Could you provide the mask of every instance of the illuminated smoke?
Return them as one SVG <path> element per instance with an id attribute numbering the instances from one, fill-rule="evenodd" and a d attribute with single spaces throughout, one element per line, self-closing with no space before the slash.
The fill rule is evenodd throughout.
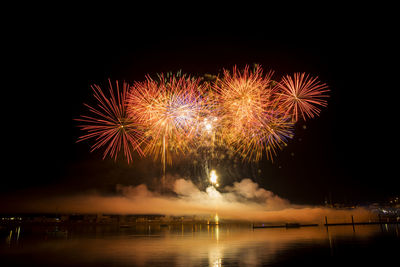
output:
<path id="1" fill-rule="evenodd" d="M 2 207 L 1 212 L 28 212 L 71 213 L 96 214 L 100 213 L 111 214 L 161 214 L 174 216 L 193 215 L 199 218 L 218 215 L 220 221 L 229 220 L 237 220 L 251 222 L 281 223 L 288 222 L 323 223 L 325 215 L 332 220 L 348 220 L 352 214 L 358 220 L 368 220 L 372 216 L 368 210 L 361 208 L 349 210 L 339 210 L 316 206 L 295 205 L 271 192 L 262 188 L 256 183 L 249 179 L 244 179 L 224 188 L 217 190 L 214 186 L 210 186 L 203 192 L 189 180 L 178 178 L 173 184 L 173 190 L 174 196 L 166 196 L 149 190 L 146 185 L 128 186 L 117 185 L 117 196 L 104 196 L 94 193 L 85 195 L 50 197 L 44 197 L 21 200 L 15 199 L 6 207 Z"/>

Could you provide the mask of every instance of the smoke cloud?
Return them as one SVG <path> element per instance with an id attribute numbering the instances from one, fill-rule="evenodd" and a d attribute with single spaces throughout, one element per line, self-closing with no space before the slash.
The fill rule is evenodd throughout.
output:
<path id="1" fill-rule="evenodd" d="M 16 200 L 8 201 L 9 205 L 2 207 L 0 212 L 16 212 L 83 213 L 124 214 L 160 214 L 173 216 L 192 215 L 199 217 L 209 217 L 216 214 L 223 220 L 234 220 L 271 223 L 297 222 L 304 223 L 322 223 L 326 215 L 331 221 L 349 221 L 352 214 L 358 221 L 370 219 L 372 216 L 368 210 L 361 208 L 346 210 L 331 209 L 325 207 L 296 205 L 261 187 L 250 179 L 244 179 L 229 186 L 217 189 L 211 185 L 203 191 L 190 181 L 177 177 L 171 184 L 172 194 L 163 195 L 158 192 L 149 190 L 146 185 L 130 186 L 116 185 L 117 194 L 112 196 L 104 196 L 98 193 L 94 193 L 71 196 L 38 197 L 21 201 Z"/>

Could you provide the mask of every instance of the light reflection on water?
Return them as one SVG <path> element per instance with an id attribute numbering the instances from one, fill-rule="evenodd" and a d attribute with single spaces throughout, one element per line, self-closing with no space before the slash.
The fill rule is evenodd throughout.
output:
<path id="1" fill-rule="evenodd" d="M 297 260 L 312 260 L 308 265 L 315 266 L 328 265 L 340 261 L 345 256 L 358 256 L 368 253 L 368 248 L 376 246 L 386 251 L 399 248 L 399 225 L 377 225 L 353 226 L 323 227 L 309 227 L 290 229 L 283 228 L 267 229 L 252 229 L 250 225 L 178 225 L 163 227 L 156 225 L 139 225 L 128 228 L 121 228 L 117 226 L 80 226 L 59 227 L 30 226 L 4 227 L 1 230 L 0 260 L 6 265 L 36 265 L 89 266 L 257 266 L 274 265 L 279 266 L 295 264 Z M 374 252 L 378 255 L 375 259 L 382 261 L 378 254 L 383 251 L 377 251 L 374 247 Z"/>

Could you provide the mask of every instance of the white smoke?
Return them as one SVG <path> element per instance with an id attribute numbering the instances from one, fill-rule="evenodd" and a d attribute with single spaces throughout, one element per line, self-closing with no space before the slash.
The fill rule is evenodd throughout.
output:
<path id="1" fill-rule="evenodd" d="M 178 178 L 172 183 L 172 189 L 175 195 L 162 195 L 158 192 L 150 191 L 146 185 L 130 186 L 116 185 L 118 196 L 104 196 L 94 193 L 72 196 L 44 197 L 20 201 L 15 201 L 1 211 L 6 212 L 29 212 L 88 213 L 131 214 L 159 214 L 179 216 L 186 215 L 209 216 L 217 213 L 221 219 L 242 220 L 256 222 L 297 222 L 318 223 L 322 222 L 324 217 L 346 219 L 350 218 L 350 214 L 360 220 L 368 220 L 371 215 L 366 209 L 338 210 L 321 207 L 295 205 L 271 192 L 262 188 L 256 183 L 249 179 L 245 179 L 220 189 L 210 186 L 203 192 L 189 180 Z"/>

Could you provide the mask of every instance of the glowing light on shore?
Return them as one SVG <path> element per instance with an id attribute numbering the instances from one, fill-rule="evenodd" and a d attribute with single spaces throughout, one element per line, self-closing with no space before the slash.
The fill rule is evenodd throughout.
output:
<path id="1" fill-rule="evenodd" d="M 219 186 L 218 181 L 218 177 L 215 170 L 211 170 L 210 175 L 210 180 L 211 184 L 217 187 Z"/>

